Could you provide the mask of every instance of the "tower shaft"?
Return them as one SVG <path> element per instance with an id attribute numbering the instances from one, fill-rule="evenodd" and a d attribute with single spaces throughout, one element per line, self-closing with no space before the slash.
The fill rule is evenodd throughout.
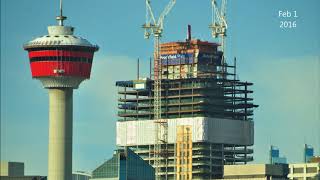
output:
<path id="1" fill-rule="evenodd" d="M 72 112 L 73 106 L 73 88 L 55 88 L 53 89 L 49 89 L 49 140 L 48 163 L 48 180 L 72 180 L 72 123 L 73 116 Z"/>

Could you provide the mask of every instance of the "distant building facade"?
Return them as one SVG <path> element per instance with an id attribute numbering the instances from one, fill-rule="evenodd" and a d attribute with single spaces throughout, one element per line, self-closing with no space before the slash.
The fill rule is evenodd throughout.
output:
<path id="1" fill-rule="evenodd" d="M 280 152 L 279 148 L 276 147 L 271 145 L 270 148 L 270 153 L 269 151 L 270 155 L 269 153 L 270 164 L 287 164 L 287 160 L 286 157 L 282 156 L 284 157 L 280 157 Z"/>
<path id="2" fill-rule="evenodd" d="M 223 179 L 234 180 L 281 180 L 285 180 L 287 179 L 288 171 L 289 173 L 288 165 L 283 164 L 279 165 L 265 164 L 249 164 L 245 165 L 225 165 L 224 168 L 224 174 Z"/>
<path id="3" fill-rule="evenodd" d="M 1 161 L 0 168 L 0 176 L 24 176 L 24 163 L 22 162 L 15 162 Z"/>
<path id="4" fill-rule="evenodd" d="M 319 180 L 320 178 L 320 163 L 303 163 L 299 164 L 290 164 L 289 166 L 290 172 L 289 170 L 288 178 L 291 180 Z"/>
<path id="5" fill-rule="evenodd" d="M 92 176 L 91 180 L 155 180 L 155 172 L 153 167 L 146 162 L 131 150 L 128 148 L 121 149 L 115 150 L 112 158 L 108 160 L 98 167 L 92 172 Z"/>
<path id="6" fill-rule="evenodd" d="M 72 173 L 72 180 L 89 180 L 91 178 L 91 174 L 81 171 L 76 171 Z"/>
<path id="7" fill-rule="evenodd" d="M 320 163 L 320 156 L 316 156 L 312 157 L 309 161 L 309 163 Z"/>
<path id="8" fill-rule="evenodd" d="M 305 144 L 304 147 L 304 163 L 306 163 L 310 161 L 310 158 L 311 160 L 314 156 L 314 148 L 312 146 Z"/>
<path id="9" fill-rule="evenodd" d="M 0 180 L 47 180 L 47 177 L 45 176 L 0 176 Z"/>

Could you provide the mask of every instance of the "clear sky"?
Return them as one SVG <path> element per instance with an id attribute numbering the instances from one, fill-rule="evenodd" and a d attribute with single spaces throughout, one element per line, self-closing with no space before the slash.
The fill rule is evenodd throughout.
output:
<path id="1" fill-rule="evenodd" d="M 254 163 L 267 163 L 270 143 L 280 148 L 281 154 L 286 156 L 290 162 L 302 162 L 303 143 L 308 143 L 316 148 L 316 154 L 320 154 L 320 23 L 320 0 L 303 1 L 299 0 L 242 0 L 228 1 L 228 21 L 229 27 L 227 45 L 227 56 L 229 60 L 236 56 L 238 60 L 238 71 L 240 80 L 253 82 L 255 103 L 261 106 L 255 110 L 255 128 Z M 96 53 L 91 80 L 83 83 L 74 94 L 74 131 L 73 170 L 91 171 L 106 159 L 110 158 L 115 147 L 115 125 L 117 118 L 117 98 L 115 81 L 133 79 L 136 73 L 136 58 L 141 58 L 143 75 L 148 75 L 148 60 L 152 53 L 152 41 L 144 41 L 141 26 L 145 20 L 145 11 L 144 0 L 86 0 L 64 0 L 64 11 L 68 19 L 65 23 L 76 27 L 76 34 L 86 38 L 100 46 L 100 51 Z M 47 91 L 42 89 L 40 81 L 32 80 L 27 55 L 21 46 L 26 42 L 38 36 L 47 34 L 46 26 L 56 24 L 55 17 L 58 13 L 58 0 L 1 0 L 1 160 L 20 161 L 25 162 L 26 174 L 47 175 L 48 108 L 48 98 Z M 177 0 L 177 4 L 166 20 L 163 41 L 173 41 L 186 39 L 186 25 L 191 23 L 194 38 L 212 41 L 208 27 L 211 20 L 210 0 Z M 298 18 L 278 18 L 278 10 L 297 11 Z M 280 29 L 280 21 L 296 21 L 297 27 L 290 29 Z M 168 1 L 160 0 L 156 3 L 161 10 Z"/>

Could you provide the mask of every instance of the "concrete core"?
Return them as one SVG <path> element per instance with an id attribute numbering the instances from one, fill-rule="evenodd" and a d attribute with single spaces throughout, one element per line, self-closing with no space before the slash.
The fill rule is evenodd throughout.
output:
<path id="1" fill-rule="evenodd" d="M 73 130 L 72 126 L 73 112 L 73 88 L 55 88 L 53 89 L 49 89 L 49 133 L 48 168 L 48 180 L 72 180 L 72 134 Z"/>

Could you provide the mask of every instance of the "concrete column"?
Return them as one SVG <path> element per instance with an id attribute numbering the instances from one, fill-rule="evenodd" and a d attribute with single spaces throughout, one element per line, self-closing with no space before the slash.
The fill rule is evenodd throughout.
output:
<path id="1" fill-rule="evenodd" d="M 72 137 L 73 101 L 73 88 L 56 88 L 54 89 L 49 89 L 49 138 L 48 161 L 48 180 L 72 180 Z"/>

